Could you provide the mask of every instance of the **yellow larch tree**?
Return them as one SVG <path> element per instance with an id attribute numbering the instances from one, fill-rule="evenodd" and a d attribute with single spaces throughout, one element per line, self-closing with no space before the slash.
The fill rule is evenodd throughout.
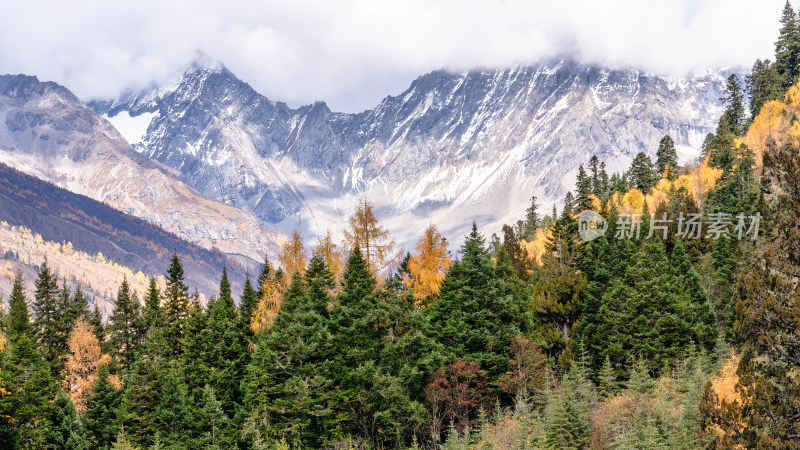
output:
<path id="1" fill-rule="evenodd" d="M 337 281 L 341 281 L 346 264 L 347 255 L 345 250 L 340 247 L 334 242 L 331 231 L 327 230 L 326 235 L 318 239 L 317 245 L 312 254 L 321 256 L 331 273 Z"/>
<path id="2" fill-rule="evenodd" d="M 284 273 L 284 284 L 288 285 L 294 273 L 298 273 L 303 274 L 307 263 L 307 258 L 301 233 L 296 229 L 292 234 L 290 240 L 283 245 L 280 257 L 280 265 Z"/>
<path id="3" fill-rule="evenodd" d="M 83 414 L 86 410 L 86 402 L 91 392 L 96 380 L 99 367 L 108 364 L 111 360 L 110 356 L 101 352 L 99 342 L 93 331 L 93 326 L 80 317 L 76 321 L 68 342 L 69 351 L 65 358 L 65 365 L 66 375 L 64 381 L 65 388 L 79 414 Z"/>
<path id="4" fill-rule="evenodd" d="M 263 330 L 271 328 L 272 325 L 280 310 L 283 294 L 287 286 L 284 280 L 291 279 L 291 275 L 286 275 L 285 273 L 279 276 L 273 276 L 267 279 L 261 287 L 263 294 L 252 314 L 250 324 L 250 328 L 256 336 Z"/>
<path id="5" fill-rule="evenodd" d="M 359 202 L 355 212 L 349 219 L 349 229 L 344 231 L 345 243 L 347 248 L 351 250 L 358 246 L 372 272 L 376 273 L 382 270 L 394 261 L 392 253 L 395 245 L 394 241 L 387 241 L 389 236 L 388 230 L 379 225 L 373 211 L 373 206 L 364 196 Z"/>
<path id="6" fill-rule="evenodd" d="M 415 253 L 409 258 L 408 269 L 410 276 L 405 276 L 404 282 L 413 290 L 416 301 L 415 305 L 420 306 L 423 299 L 427 298 L 438 293 L 440 285 L 452 263 L 447 251 L 446 240 L 435 225 L 431 224 L 425 230 L 415 249 Z"/>

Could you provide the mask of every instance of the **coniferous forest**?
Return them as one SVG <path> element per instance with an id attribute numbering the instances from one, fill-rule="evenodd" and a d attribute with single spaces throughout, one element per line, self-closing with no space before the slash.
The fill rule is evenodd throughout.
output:
<path id="1" fill-rule="evenodd" d="M 652 159 L 641 152 L 624 173 L 609 173 L 597 156 L 579 168 L 576 184 L 559 209 L 541 211 L 532 197 L 525 216 L 486 237 L 476 223 L 460 243 L 447 242 L 435 225 L 428 226 L 411 252 L 397 252 L 389 230 L 379 223 L 366 197 L 352 214 L 341 244 L 331 234 L 309 244 L 296 231 L 276 261 L 265 260 L 261 272 L 246 280 L 241 295 L 234 296 L 225 270 L 220 274 L 218 294 L 204 303 L 187 283 L 179 252 L 174 253 L 161 285 L 154 276 L 143 293 L 122 282 L 108 318 L 89 304 L 80 287 L 71 290 L 44 260 L 34 281 L 18 275 L 0 321 L 0 448 L 18 449 L 507 448 L 800 448 L 800 119 L 800 19 L 788 3 L 782 14 L 774 61 L 758 60 L 744 80 L 730 74 L 717 131 L 705 138 L 701 158 L 679 166 L 674 140 L 664 135 Z M 584 210 L 598 213 L 605 222 L 597 239 L 584 239 Z M 26 294 L 25 282 L 35 282 L 35 295 Z"/>

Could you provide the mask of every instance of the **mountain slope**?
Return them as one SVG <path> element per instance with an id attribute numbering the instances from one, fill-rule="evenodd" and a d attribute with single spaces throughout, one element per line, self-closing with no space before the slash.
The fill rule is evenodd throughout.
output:
<path id="1" fill-rule="evenodd" d="M 16 170 L 0 162 L 0 219 L 5 227 L 23 227 L 40 236 L 41 240 L 64 244 L 59 253 L 83 252 L 90 255 L 103 254 L 102 258 L 146 275 L 163 275 L 170 262 L 170 255 L 173 250 L 178 251 L 183 263 L 189 284 L 196 287 L 207 297 L 217 294 L 219 278 L 222 268 L 228 266 L 233 283 L 241 284 L 244 280 L 244 269 L 218 251 L 204 249 L 158 227 L 82 195 L 76 194 Z M 106 279 L 99 275 L 97 280 L 79 279 L 97 289 L 102 288 L 113 295 L 124 271 L 120 271 L 116 286 L 109 287 Z M 3 252 L 16 248 L 13 242 L 0 241 Z M 77 274 L 81 272 L 81 267 L 64 267 L 67 273 Z M 146 283 L 146 278 L 140 276 L 139 285 Z M 36 265 L 42 261 L 29 261 Z M 31 260 L 32 256 L 28 254 L 26 259 Z"/>
<path id="2" fill-rule="evenodd" d="M 365 194 L 376 204 L 378 213 L 402 243 L 411 244 L 428 222 L 438 223 L 448 237 L 460 239 L 472 219 L 491 227 L 520 218 L 532 194 L 536 194 L 544 208 L 557 201 L 572 187 L 578 165 L 596 154 L 613 171 L 627 166 L 637 151 L 654 154 L 659 138 L 670 133 L 684 158 L 695 156 L 706 134 L 712 131 L 719 114 L 724 78 L 719 72 L 689 79 L 671 79 L 628 70 L 612 71 L 561 60 L 556 63 L 492 71 L 474 71 L 466 73 L 433 72 L 419 78 L 401 95 L 384 99 L 376 108 L 357 114 L 334 113 L 322 102 L 294 109 L 261 96 L 224 67 L 193 65 L 173 86 L 126 97 L 114 102 L 93 103 L 96 110 L 111 117 L 147 115 L 151 119 L 142 140 L 134 144 L 137 150 L 181 172 L 198 191 L 241 208 L 284 231 L 297 227 L 313 236 L 329 228 L 339 232 L 356 199 Z"/>
<path id="3" fill-rule="evenodd" d="M 230 255 L 242 255 L 251 261 L 261 261 L 264 253 L 276 254 L 284 237 L 276 232 L 262 228 L 255 218 L 224 203 L 204 197 L 186 184 L 179 173 L 134 151 L 113 126 L 84 105 L 66 89 L 54 83 L 42 83 L 33 77 L 19 76 L 0 76 L 0 161 L 71 191 L 83 194 L 155 224 L 205 248 L 215 247 Z"/>

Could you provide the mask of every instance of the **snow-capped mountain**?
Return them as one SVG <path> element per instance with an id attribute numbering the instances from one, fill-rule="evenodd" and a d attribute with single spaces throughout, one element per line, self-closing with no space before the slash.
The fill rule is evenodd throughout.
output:
<path id="1" fill-rule="evenodd" d="M 261 261 L 265 253 L 276 255 L 285 236 L 278 232 L 264 228 L 253 216 L 232 206 L 204 196 L 188 185 L 180 173 L 136 152 L 110 123 L 99 116 L 65 88 L 51 82 L 40 82 L 35 77 L 20 75 L 0 75 L 0 161 L 25 173 L 50 182 L 60 187 L 105 203 L 112 207 L 160 226 L 182 238 L 208 249 L 214 247 L 248 265 Z"/>
<path id="2" fill-rule="evenodd" d="M 723 96 L 724 76 L 716 71 L 694 78 L 673 79 L 629 70 L 611 70 L 564 61 L 500 70 L 455 73 L 436 71 L 420 77 L 401 95 L 386 97 L 376 108 L 356 114 L 336 113 L 320 102 L 295 109 L 262 96 L 221 65 L 193 65 L 174 84 L 111 101 L 90 103 L 98 112 L 125 129 L 138 151 L 177 170 L 200 192 L 245 210 L 284 232 L 298 227 L 308 235 L 341 230 L 357 199 L 364 194 L 375 204 L 380 217 L 400 243 L 412 244 L 429 222 L 438 224 L 448 238 L 459 241 L 474 219 L 489 232 L 520 218 L 534 193 L 544 208 L 560 200 L 573 185 L 578 166 L 597 154 L 611 172 L 625 168 L 639 150 L 653 155 L 663 134 L 672 136 L 683 159 L 696 156 L 706 134 L 713 131 L 722 109 L 718 99 Z"/>

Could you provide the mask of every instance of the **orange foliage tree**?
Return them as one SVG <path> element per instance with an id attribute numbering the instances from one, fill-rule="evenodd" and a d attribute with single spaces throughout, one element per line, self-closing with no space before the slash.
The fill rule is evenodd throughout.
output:
<path id="1" fill-rule="evenodd" d="M 286 284 L 290 281 L 293 274 L 298 273 L 303 274 L 307 263 L 307 257 L 305 253 L 305 249 L 302 236 L 297 229 L 292 234 L 290 240 L 283 245 L 280 257 L 280 264 L 285 275 L 284 279 Z"/>
<path id="2" fill-rule="evenodd" d="M 344 232 L 346 246 L 351 250 L 358 245 L 371 271 L 375 274 L 389 265 L 395 259 L 390 257 L 395 245 L 394 241 L 388 241 L 389 231 L 379 225 L 373 211 L 373 206 L 365 197 L 360 200 L 355 212 L 349 219 L 350 228 Z"/>
<path id="3" fill-rule="evenodd" d="M 341 247 L 337 246 L 333 240 L 332 234 L 330 230 L 328 230 L 325 236 L 319 238 L 316 248 L 314 249 L 313 254 L 321 256 L 327 266 L 329 271 L 334 275 L 335 279 L 340 281 L 343 277 L 347 256 L 345 251 Z"/>
<path id="4" fill-rule="evenodd" d="M 83 414 L 86 410 L 86 401 L 90 394 L 94 385 L 99 367 L 108 364 L 111 360 L 109 355 L 101 353 L 100 345 L 91 325 L 81 317 L 76 322 L 68 340 L 69 352 L 65 358 L 65 365 L 66 375 L 64 381 L 65 388 L 79 414 Z"/>
<path id="5" fill-rule="evenodd" d="M 266 279 L 261 287 L 263 294 L 252 314 L 250 323 L 250 327 L 254 334 L 258 335 L 262 330 L 271 328 L 272 325 L 280 310 L 283 294 L 287 286 L 283 279 L 291 279 L 291 275 L 276 275 Z"/>
<path id="6" fill-rule="evenodd" d="M 415 252 L 411 257 L 408 263 L 409 276 L 405 276 L 405 282 L 414 292 L 417 306 L 419 306 L 422 300 L 431 296 L 438 294 L 440 285 L 452 263 L 451 259 L 447 253 L 446 241 L 435 225 L 431 224 L 425 230 L 422 237 L 417 243 Z"/>

